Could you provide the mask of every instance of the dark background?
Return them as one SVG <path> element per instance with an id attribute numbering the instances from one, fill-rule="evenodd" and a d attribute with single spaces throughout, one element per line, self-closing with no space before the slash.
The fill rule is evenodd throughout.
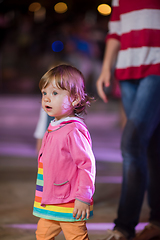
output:
<path id="1" fill-rule="evenodd" d="M 33 1 L 27 0 L 23 1 L 19 0 L 1 0 L 0 3 L 0 94 L 39 94 L 38 83 L 41 77 L 50 67 L 63 62 L 72 64 L 81 70 L 85 76 L 86 80 L 87 89 L 92 95 L 96 95 L 95 83 L 100 73 L 105 44 L 105 39 L 108 29 L 108 21 L 110 16 L 102 16 L 97 10 L 98 4 L 105 3 L 111 5 L 111 1 L 89 0 L 66 0 L 65 2 L 68 6 L 68 11 L 62 14 L 59 14 L 54 11 L 54 5 L 59 1 L 49 0 L 42 0 L 38 2 L 46 9 L 46 16 L 44 21 L 34 21 L 34 12 L 29 12 L 28 7 Z M 63 47 L 62 51 L 56 52 L 52 50 L 52 43 L 56 41 L 60 41 L 63 43 Z"/>

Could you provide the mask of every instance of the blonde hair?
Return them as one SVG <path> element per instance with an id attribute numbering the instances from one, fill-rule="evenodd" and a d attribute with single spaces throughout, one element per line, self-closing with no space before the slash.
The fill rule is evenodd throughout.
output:
<path id="1" fill-rule="evenodd" d="M 90 106 L 90 102 L 94 99 L 90 97 L 86 94 L 85 87 L 85 82 L 83 74 L 77 69 L 74 67 L 70 65 L 62 64 L 52 68 L 43 75 L 39 83 L 39 87 L 40 89 L 41 90 L 54 80 L 57 87 L 61 89 L 66 90 L 70 93 L 70 95 L 74 100 L 79 99 L 78 103 L 74 107 L 74 114 L 78 115 L 84 113 L 86 113 L 86 105 Z"/>

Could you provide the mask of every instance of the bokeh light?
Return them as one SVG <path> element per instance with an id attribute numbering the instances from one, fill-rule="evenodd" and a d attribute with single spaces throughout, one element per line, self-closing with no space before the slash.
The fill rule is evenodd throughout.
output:
<path id="1" fill-rule="evenodd" d="M 43 22 L 45 20 L 46 16 L 46 9 L 43 7 L 41 7 L 38 11 L 34 12 L 34 21 L 37 22 Z"/>
<path id="2" fill-rule="evenodd" d="M 37 2 L 34 2 L 28 6 L 30 7 L 28 8 L 30 12 L 34 12 L 38 11 L 41 7 L 41 4 Z"/>
<path id="3" fill-rule="evenodd" d="M 68 9 L 68 8 L 67 4 L 63 2 L 61 2 L 57 3 L 54 7 L 54 10 L 58 13 L 65 13 Z"/>
<path id="4" fill-rule="evenodd" d="M 52 50 L 55 52 L 59 52 L 63 50 L 64 46 L 62 42 L 57 40 L 58 41 L 53 42 L 52 45 Z"/>
<path id="5" fill-rule="evenodd" d="M 111 13 L 111 7 L 107 4 L 102 4 L 98 6 L 97 9 L 100 14 L 103 15 L 107 16 L 108 15 Z"/>

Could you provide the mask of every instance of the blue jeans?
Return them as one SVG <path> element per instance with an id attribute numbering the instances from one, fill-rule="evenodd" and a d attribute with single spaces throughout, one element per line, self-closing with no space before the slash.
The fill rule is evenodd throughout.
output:
<path id="1" fill-rule="evenodd" d="M 148 191 L 148 203 L 151 210 L 149 221 L 160 225 L 160 76 L 152 75 L 139 80 L 120 81 L 122 97 L 122 101 L 127 118 L 127 122 L 122 135 L 121 146 L 123 161 L 123 178 L 122 187 L 117 219 L 115 221 L 115 228 L 123 231 L 127 233 L 128 239 L 135 235 L 135 227 L 138 223 L 145 192 Z"/>

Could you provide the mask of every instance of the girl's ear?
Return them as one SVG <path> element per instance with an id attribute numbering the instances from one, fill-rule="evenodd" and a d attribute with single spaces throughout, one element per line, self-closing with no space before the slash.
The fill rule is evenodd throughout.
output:
<path id="1" fill-rule="evenodd" d="M 80 97 L 76 98 L 72 103 L 73 108 L 74 106 L 78 105 L 79 101 L 80 103 L 80 98 L 78 98 Z"/>

